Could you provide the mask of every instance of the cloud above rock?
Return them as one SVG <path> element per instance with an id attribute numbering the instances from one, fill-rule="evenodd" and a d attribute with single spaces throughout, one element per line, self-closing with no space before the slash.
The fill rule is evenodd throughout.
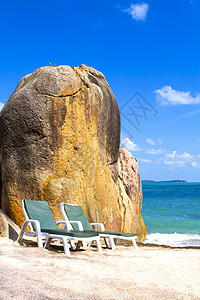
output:
<path id="1" fill-rule="evenodd" d="M 154 91 L 155 94 L 158 101 L 161 105 L 169 105 L 167 104 L 176 105 L 182 105 L 199 104 L 200 102 L 200 93 L 197 93 L 194 97 L 192 96 L 190 91 L 185 92 L 176 90 L 171 87 L 166 85 L 160 89 Z"/>
<path id="2" fill-rule="evenodd" d="M 149 5 L 146 3 L 142 2 L 142 3 L 131 4 L 129 8 L 123 11 L 126 12 L 130 15 L 131 15 L 134 20 L 139 21 L 145 21 L 147 17 L 147 13 L 149 9 Z"/>

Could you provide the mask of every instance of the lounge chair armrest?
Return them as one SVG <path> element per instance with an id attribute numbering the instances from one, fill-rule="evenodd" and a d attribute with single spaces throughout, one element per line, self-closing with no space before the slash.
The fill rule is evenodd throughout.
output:
<path id="1" fill-rule="evenodd" d="M 81 221 L 69 221 L 70 224 L 77 224 L 79 229 L 79 231 L 83 231 L 83 229 L 84 231 L 83 226 Z"/>
<path id="2" fill-rule="evenodd" d="M 22 226 L 21 230 L 23 228 L 25 232 L 26 226 L 27 228 L 28 223 L 31 223 L 35 225 L 36 231 L 36 232 L 39 231 L 40 232 L 41 231 L 40 226 L 40 222 L 38 220 L 26 219 L 22 225 Z"/>
<path id="3" fill-rule="evenodd" d="M 58 220 L 57 225 L 61 224 L 65 225 L 62 227 L 65 228 L 65 226 L 67 230 L 71 230 L 71 227 L 68 225 L 73 224 L 77 224 L 80 231 L 83 231 L 83 227 L 81 222 L 79 221 L 67 221 L 69 222 L 63 221 L 59 221 Z"/>
<path id="4" fill-rule="evenodd" d="M 56 225 L 63 224 L 67 225 L 67 222 L 65 221 L 57 221 L 56 223 L 58 224 Z"/>
<path id="5" fill-rule="evenodd" d="M 56 223 L 58 224 L 56 225 L 63 224 L 63 227 L 61 228 L 65 229 L 65 227 L 68 231 L 69 230 L 71 229 L 69 225 L 69 222 L 63 221 L 57 221 Z"/>
<path id="6" fill-rule="evenodd" d="M 105 228 L 103 224 L 101 223 L 90 223 L 93 227 L 95 225 L 99 226 L 101 231 L 105 231 Z"/>
<path id="7" fill-rule="evenodd" d="M 42 247 L 42 240 L 41 233 L 40 222 L 37 220 L 26 219 L 22 225 L 19 236 L 18 237 L 17 241 L 20 243 L 21 243 L 23 236 L 25 232 L 26 228 L 29 223 L 31 223 L 35 225 L 35 229 L 38 242 L 38 247 Z"/>

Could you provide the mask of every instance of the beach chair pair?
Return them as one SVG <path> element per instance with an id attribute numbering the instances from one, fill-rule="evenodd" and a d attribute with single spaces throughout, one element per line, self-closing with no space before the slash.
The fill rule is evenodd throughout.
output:
<path id="1" fill-rule="evenodd" d="M 60 221 L 56 222 L 52 214 L 49 206 L 47 201 L 43 201 L 29 200 L 26 199 L 21 202 L 24 215 L 26 219 L 23 224 L 18 238 L 18 242 L 21 243 L 24 235 L 33 237 L 37 237 L 38 247 L 43 247 L 43 243 L 42 238 L 46 239 L 44 247 L 48 248 L 52 240 L 61 240 L 63 244 L 65 254 L 70 256 L 70 251 L 68 241 L 70 242 L 73 249 L 79 248 L 81 243 L 85 246 L 90 245 L 94 242 L 96 242 L 98 250 L 102 251 L 100 240 L 100 236 L 104 238 L 107 246 L 110 248 L 115 249 L 114 237 L 115 238 L 131 239 L 136 249 L 137 245 L 135 241 L 136 237 L 136 234 L 118 233 L 109 232 L 104 230 L 103 224 L 98 223 L 94 223 L 90 224 L 86 218 L 83 211 L 81 206 L 63 203 L 60 205 L 65 221 Z M 96 225 L 100 225 L 101 231 L 94 231 L 91 225 Z M 59 223 L 63 225 L 62 229 L 58 228 Z M 25 232 L 28 225 L 30 232 Z M 71 217 L 78 219 L 70 220 Z M 110 245 L 108 244 L 108 240 L 110 241 Z"/>

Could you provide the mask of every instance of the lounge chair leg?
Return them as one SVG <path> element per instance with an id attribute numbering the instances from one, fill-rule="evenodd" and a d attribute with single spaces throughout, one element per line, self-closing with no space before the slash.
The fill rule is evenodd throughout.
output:
<path id="1" fill-rule="evenodd" d="M 17 240 L 18 243 L 21 244 L 22 240 L 26 227 L 27 226 L 23 226 L 25 225 L 23 224 L 18 237 Z"/>
<path id="2" fill-rule="evenodd" d="M 74 242 L 75 241 L 70 241 L 71 246 L 73 250 L 76 250 L 76 246 Z"/>
<path id="3" fill-rule="evenodd" d="M 85 247 L 87 247 L 87 242 L 86 241 L 82 241 L 83 247 L 87 248 Z"/>
<path id="4" fill-rule="evenodd" d="M 116 250 L 115 241 L 114 243 L 114 238 L 113 237 L 109 237 L 109 239 L 111 247 L 112 250 Z"/>
<path id="5" fill-rule="evenodd" d="M 105 243 L 107 248 L 111 249 L 111 246 L 108 241 L 109 239 L 108 238 L 104 238 Z"/>
<path id="6" fill-rule="evenodd" d="M 133 245 L 135 249 L 139 249 L 138 248 L 137 244 L 135 240 L 137 238 L 133 238 L 132 241 Z"/>
<path id="7" fill-rule="evenodd" d="M 52 238 L 47 237 L 47 238 L 44 248 L 48 249 L 50 244 L 52 240 Z"/>
<path id="8" fill-rule="evenodd" d="M 90 247 L 91 247 L 93 243 L 93 241 L 91 241 L 88 243 L 89 244 L 85 246 Z"/>
<path id="9" fill-rule="evenodd" d="M 62 237 L 61 239 L 62 239 L 64 250 L 64 252 L 67 256 L 71 256 L 69 248 L 68 241 L 66 237 Z"/>
<path id="10" fill-rule="evenodd" d="M 38 247 L 43 248 L 42 237 L 41 232 L 39 232 L 36 230 L 37 239 Z"/>
<path id="11" fill-rule="evenodd" d="M 102 251 L 102 249 L 100 239 L 98 239 L 96 240 L 98 251 Z"/>

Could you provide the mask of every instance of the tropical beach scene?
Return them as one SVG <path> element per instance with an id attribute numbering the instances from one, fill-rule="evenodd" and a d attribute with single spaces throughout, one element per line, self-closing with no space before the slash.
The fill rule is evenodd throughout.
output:
<path id="1" fill-rule="evenodd" d="M 106 1 L 62 1 L 17 1 L 9 0 L 0 3 L 1 60 L 0 69 L 0 299 L 59 299 L 200 299 L 200 136 L 198 132 L 200 109 L 200 0 Z"/>

